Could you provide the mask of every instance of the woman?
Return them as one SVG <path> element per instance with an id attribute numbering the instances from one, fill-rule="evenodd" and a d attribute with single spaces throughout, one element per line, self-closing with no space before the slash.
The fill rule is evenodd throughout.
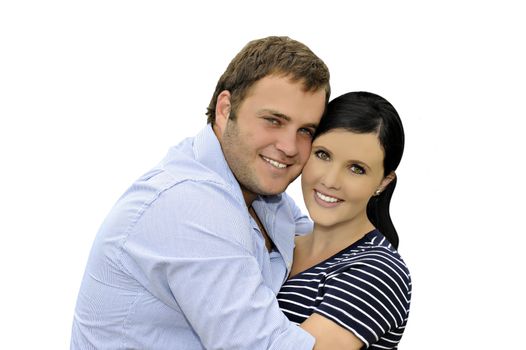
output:
<path id="1" fill-rule="evenodd" d="M 302 187 L 305 204 L 314 223 L 313 233 L 297 237 L 291 274 L 278 295 L 280 306 L 290 320 L 299 324 L 316 338 L 316 349 L 396 349 L 406 325 L 411 297 L 411 281 L 409 271 L 397 251 L 398 237 L 389 214 L 389 203 L 396 184 L 395 171 L 401 159 L 404 145 L 404 131 L 399 117 L 393 106 L 380 96 L 365 92 L 352 92 L 338 97 L 329 103 L 327 114 L 322 120 L 316 132 L 310 157 L 302 173 Z"/>

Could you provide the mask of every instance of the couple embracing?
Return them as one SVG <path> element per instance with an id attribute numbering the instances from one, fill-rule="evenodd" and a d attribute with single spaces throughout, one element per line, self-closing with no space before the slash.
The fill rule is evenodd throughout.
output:
<path id="1" fill-rule="evenodd" d="M 330 100 L 329 71 L 324 63 L 304 44 L 286 37 L 269 37 L 249 42 L 234 58 L 220 78 L 208 108 L 208 123 L 200 133 L 175 145 L 158 165 L 138 179 L 117 202 L 103 223 L 94 241 L 78 297 L 73 323 L 71 349 L 396 349 L 407 322 L 411 295 L 411 281 L 409 271 L 397 251 L 398 237 L 389 214 L 389 203 L 396 184 L 396 169 L 403 154 L 404 136 L 402 124 L 394 107 L 384 98 L 370 92 L 351 92 Z M 284 190 L 301 173 L 303 195 L 310 217 L 305 216 Z"/>

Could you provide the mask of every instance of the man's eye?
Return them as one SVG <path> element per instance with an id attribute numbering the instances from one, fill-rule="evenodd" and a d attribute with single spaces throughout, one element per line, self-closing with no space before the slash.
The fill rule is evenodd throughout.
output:
<path id="1" fill-rule="evenodd" d="M 267 122 L 275 126 L 277 126 L 281 125 L 281 123 L 278 119 L 270 117 L 266 117 L 268 118 L 264 118 Z"/>
<path id="2" fill-rule="evenodd" d="M 362 167 L 356 164 L 354 164 L 349 167 L 349 168 L 352 173 L 360 175 L 365 174 L 365 169 Z"/>
<path id="3" fill-rule="evenodd" d="M 300 131 L 299 132 L 311 138 L 314 136 L 314 130 L 307 128 L 302 128 L 298 130 Z"/>
<path id="4" fill-rule="evenodd" d="M 314 154 L 316 157 L 322 160 L 330 160 L 330 158 L 328 154 L 324 151 L 320 150 L 316 151 L 315 150 Z"/>

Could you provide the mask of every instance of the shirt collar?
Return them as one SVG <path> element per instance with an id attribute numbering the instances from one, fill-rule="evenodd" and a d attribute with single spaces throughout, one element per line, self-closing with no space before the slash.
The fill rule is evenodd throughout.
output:
<path id="1" fill-rule="evenodd" d="M 295 227 L 288 227 L 291 223 L 295 224 L 288 208 L 282 208 L 285 204 L 281 194 L 274 196 L 258 196 L 252 205 L 258 216 L 286 263 L 288 272 L 290 272 L 290 267 L 292 260 L 292 253 L 294 245 L 294 239 Z M 193 145 L 193 151 L 196 160 L 216 173 L 228 183 L 238 199 L 246 206 L 239 184 L 234 176 L 225 159 L 221 146 L 210 123 L 203 130 L 196 135 Z M 290 220 L 276 220 L 276 216 L 286 215 L 290 215 Z M 285 210 L 285 212 L 277 214 L 278 210 Z"/>
<path id="2" fill-rule="evenodd" d="M 276 196 L 258 196 L 252 205 L 258 216 L 263 223 L 268 234 L 278 250 L 281 254 L 286 265 L 287 271 L 287 276 L 289 275 L 291 268 L 293 256 L 294 242 L 294 236 L 296 227 L 294 219 L 286 202 L 280 194 Z"/>
<path id="3" fill-rule="evenodd" d="M 196 160 L 219 175 L 234 189 L 237 189 L 242 198 L 243 198 L 240 187 L 236 180 L 225 159 L 219 141 L 216 136 L 210 123 L 202 130 L 197 134 L 194 140 L 193 149 L 194 155 Z"/>

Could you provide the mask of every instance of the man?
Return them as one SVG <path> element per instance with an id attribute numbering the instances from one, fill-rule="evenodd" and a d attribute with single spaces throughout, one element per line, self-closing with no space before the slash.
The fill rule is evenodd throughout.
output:
<path id="1" fill-rule="evenodd" d="M 286 37 L 270 37 L 249 42 L 230 64 L 218 83 L 208 109 L 208 126 L 195 137 L 187 139 L 173 148 L 159 165 L 139 179 L 119 200 L 104 222 L 95 240 L 78 297 L 71 341 L 71 349 L 312 349 L 315 340 L 299 327 L 289 322 L 279 309 L 275 296 L 290 271 L 294 232 L 308 232 L 311 224 L 283 191 L 300 173 L 310 153 L 312 135 L 324 111 L 329 95 L 329 73 L 325 64 L 304 45 Z"/>

